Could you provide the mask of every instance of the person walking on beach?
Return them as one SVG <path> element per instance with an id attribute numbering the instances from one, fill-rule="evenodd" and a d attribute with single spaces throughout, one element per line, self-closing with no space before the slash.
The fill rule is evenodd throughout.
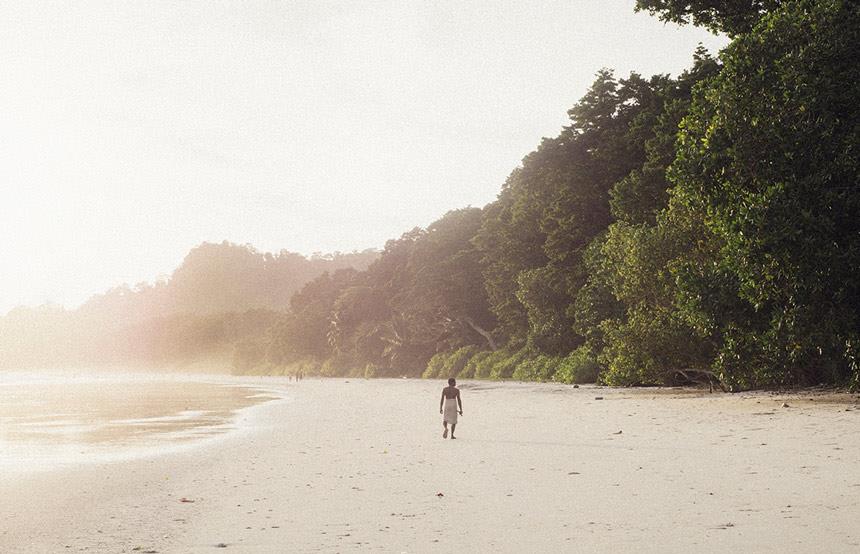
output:
<path id="1" fill-rule="evenodd" d="M 451 423 L 451 439 L 455 439 L 454 432 L 457 424 L 458 414 L 462 416 L 462 402 L 459 389 L 456 386 L 456 382 L 454 378 L 448 378 L 448 386 L 443 389 L 440 404 L 440 414 L 443 414 L 443 423 L 444 429 L 442 437 L 447 439 L 448 433 L 448 424 Z"/>

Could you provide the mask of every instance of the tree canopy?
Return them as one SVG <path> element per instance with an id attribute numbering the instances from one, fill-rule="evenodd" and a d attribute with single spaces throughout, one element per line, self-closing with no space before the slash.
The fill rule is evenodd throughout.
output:
<path id="1" fill-rule="evenodd" d="M 782 0 L 636 0 L 636 11 L 646 10 L 653 15 L 657 15 L 663 21 L 681 24 L 693 24 L 705 27 L 715 32 L 724 32 L 732 36 L 751 31 L 763 14 L 775 10 L 788 1 Z"/>

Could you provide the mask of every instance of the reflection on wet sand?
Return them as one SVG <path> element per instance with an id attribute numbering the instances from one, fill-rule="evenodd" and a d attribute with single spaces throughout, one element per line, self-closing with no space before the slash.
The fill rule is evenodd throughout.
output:
<path id="1" fill-rule="evenodd" d="M 25 466 L 37 461 L 44 465 L 120 456 L 126 457 L 225 433 L 236 428 L 236 416 L 241 410 L 281 396 L 248 386 L 178 379 L 156 380 L 149 378 L 126 377 L 122 379 L 53 379 L 31 382 L 0 382 L 0 443 L 3 447 L 0 459 L 4 466 Z"/>

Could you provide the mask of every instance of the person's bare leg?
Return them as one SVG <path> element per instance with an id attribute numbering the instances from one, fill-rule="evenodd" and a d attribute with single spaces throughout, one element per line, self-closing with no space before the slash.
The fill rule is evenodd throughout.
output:
<path id="1" fill-rule="evenodd" d="M 444 430 L 442 435 L 443 439 L 448 437 L 448 431 L 447 422 L 443 421 Z"/>
<path id="2" fill-rule="evenodd" d="M 455 439 L 454 433 L 456 426 L 457 425 L 452 423 L 451 428 L 451 439 Z"/>

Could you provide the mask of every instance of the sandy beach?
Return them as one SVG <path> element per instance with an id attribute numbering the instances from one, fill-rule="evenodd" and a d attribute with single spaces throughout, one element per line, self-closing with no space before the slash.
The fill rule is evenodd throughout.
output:
<path id="1" fill-rule="evenodd" d="M 47 469 L 6 472 L 0 482 L 0 552 L 20 552 L 466 552 L 852 552 L 860 548 L 860 433 L 860 410 L 854 408 L 855 396 L 810 393 L 779 395 L 764 393 L 727 395 L 677 390 L 581 388 L 544 384 L 466 382 L 461 385 L 465 410 L 455 440 L 443 440 L 438 405 L 442 383 L 410 380 L 306 380 L 298 384 L 279 379 L 236 378 L 235 383 L 280 391 L 283 398 L 238 408 L 235 430 L 154 455 L 88 461 Z"/>

